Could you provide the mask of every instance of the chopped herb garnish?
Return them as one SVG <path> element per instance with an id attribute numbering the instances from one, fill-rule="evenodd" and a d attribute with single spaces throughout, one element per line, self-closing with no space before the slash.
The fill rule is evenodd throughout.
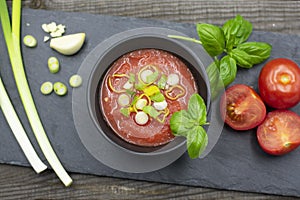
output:
<path id="1" fill-rule="evenodd" d="M 120 109 L 121 115 L 122 113 L 125 117 L 129 117 L 130 113 L 130 112 L 129 108 L 122 108 Z"/>
<path id="2" fill-rule="evenodd" d="M 159 92 L 155 94 L 150 97 L 151 100 L 155 102 L 161 102 L 165 100 L 165 98 L 163 94 Z"/>
<path id="3" fill-rule="evenodd" d="M 166 84 L 167 80 L 167 76 L 164 74 L 162 74 L 160 79 L 159 80 L 157 84 L 160 89 L 165 89 Z"/>
<path id="4" fill-rule="evenodd" d="M 129 77 L 128 81 L 131 83 L 135 83 L 135 74 L 131 73 L 129 73 Z"/>
<path id="5" fill-rule="evenodd" d="M 131 96 L 131 97 L 135 95 L 136 93 L 134 90 L 128 89 L 126 91 L 127 94 Z"/>
<path id="6" fill-rule="evenodd" d="M 143 106 L 143 111 L 151 117 L 156 118 L 158 117 L 160 113 L 152 106 L 145 106 L 144 108 Z"/>
<path id="7" fill-rule="evenodd" d="M 156 81 L 158 77 L 159 74 L 157 70 L 155 72 L 150 75 L 149 74 L 146 78 L 146 83 L 152 83 Z"/>

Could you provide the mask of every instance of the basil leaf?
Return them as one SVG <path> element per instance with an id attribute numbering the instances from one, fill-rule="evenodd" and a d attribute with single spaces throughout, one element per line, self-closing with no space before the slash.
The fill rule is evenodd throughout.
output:
<path id="1" fill-rule="evenodd" d="M 242 16 L 238 15 L 234 18 L 229 20 L 223 25 L 222 29 L 224 32 L 225 37 L 226 41 L 226 49 L 230 52 L 232 48 L 246 41 L 249 37 L 252 31 L 252 25 L 249 21 L 245 20 Z"/>
<path id="2" fill-rule="evenodd" d="M 236 46 L 238 47 L 234 49 L 230 52 L 230 56 L 236 60 L 237 64 L 241 67 L 246 68 L 250 68 L 255 64 L 259 64 L 270 56 L 272 48 L 273 47 L 269 44 L 261 42 L 247 42 Z"/>
<path id="3" fill-rule="evenodd" d="M 197 24 L 197 32 L 204 48 L 208 54 L 212 57 L 218 56 L 219 55 L 224 51 L 225 45 L 225 39 L 224 34 L 221 28 L 220 27 L 209 24 Z"/>
<path id="4" fill-rule="evenodd" d="M 219 78 L 219 70 L 217 65 L 216 62 L 212 62 L 206 69 L 206 72 L 208 76 L 211 88 L 213 88 L 217 85 Z"/>
<path id="5" fill-rule="evenodd" d="M 170 120 L 170 126 L 172 133 L 176 136 L 187 136 L 187 132 L 192 128 L 195 126 L 195 121 L 190 119 L 189 113 L 185 110 L 180 110 L 180 111 L 173 113 Z"/>
<path id="6" fill-rule="evenodd" d="M 217 62 L 214 62 L 210 64 L 206 69 L 207 74 L 209 78 L 210 83 L 211 95 L 212 100 L 213 100 L 219 95 L 219 91 L 224 88 L 224 85 L 221 79 L 218 67 L 216 63 Z"/>
<path id="7" fill-rule="evenodd" d="M 223 57 L 220 62 L 220 77 L 223 82 L 224 86 L 225 87 L 234 81 L 234 80 L 236 76 L 237 70 L 236 61 L 232 58 L 229 56 L 227 55 Z"/>
<path id="8" fill-rule="evenodd" d="M 157 93 L 153 94 L 155 95 L 150 96 L 150 99 L 155 102 L 161 102 L 165 100 L 165 98 L 163 94 L 159 92 Z"/>
<path id="9" fill-rule="evenodd" d="M 208 143 L 208 137 L 204 128 L 200 126 L 196 126 L 188 132 L 187 137 L 187 147 L 189 156 L 193 159 L 198 158 L 205 149 Z"/>
<path id="10" fill-rule="evenodd" d="M 143 111 L 151 117 L 156 118 L 158 117 L 160 113 L 153 107 L 151 106 L 144 106 L 143 109 Z"/>
<path id="11" fill-rule="evenodd" d="M 188 112 L 192 119 L 196 121 L 198 124 L 196 125 L 202 125 L 206 123 L 206 106 L 204 102 L 204 101 L 199 94 L 195 93 L 190 98 L 188 104 Z"/>

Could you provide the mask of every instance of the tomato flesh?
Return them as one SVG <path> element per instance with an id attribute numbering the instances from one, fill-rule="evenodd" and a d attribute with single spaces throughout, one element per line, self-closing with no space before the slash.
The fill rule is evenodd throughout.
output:
<path id="1" fill-rule="evenodd" d="M 266 115 L 266 108 L 263 102 L 256 92 L 250 87 L 246 85 L 242 84 L 236 84 L 236 85 L 229 87 L 221 97 L 220 105 L 220 109 L 221 115 L 226 124 L 227 124 L 232 128 L 236 130 L 248 130 L 254 128 L 260 124 L 264 119 Z"/>
<path id="2" fill-rule="evenodd" d="M 295 106 L 300 100 L 300 69 L 296 63 L 288 59 L 284 58 L 278 58 L 272 60 L 265 65 L 260 72 L 258 84 L 261 97 L 266 104 L 274 108 L 281 109 L 286 109 Z"/>
<path id="3" fill-rule="evenodd" d="M 257 137 L 259 144 L 264 151 L 272 155 L 283 155 L 296 149 L 300 144 L 300 116 L 293 112 L 288 110 L 277 110 L 269 113 L 268 114 L 264 122 L 258 127 L 257 132 Z"/>

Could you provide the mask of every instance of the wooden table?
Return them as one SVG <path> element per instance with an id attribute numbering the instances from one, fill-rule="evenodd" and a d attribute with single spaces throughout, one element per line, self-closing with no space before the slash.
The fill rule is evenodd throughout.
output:
<path id="1" fill-rule="evenodd" d="M 255 30 L 271 31 L 292 34 L 300 34 L 300 1 L 294 0 L 238 0 L 232 1 L 218 0 L 163 0 L 159 1 L 151 0 L 144 1 L 138 0 L 56 0 L 23 0 L 23 7 L 38 9 L 57 10 L 72 12 L 85 12 L 89 13 L 157 19 L 189 23 L 204 22 L 219 25 L 223 24 L 226 20 L 240 14 L 252 22 Z M 10 166 L 2 164 L 0 167 L 0 199 L 154 199 L 167 199 L 171 198 L 184 199 L 294 199 L 291 197 L 285 197 L 252 193 L 219 190 L 208 188 L 183 186 L 131 180 L 78 174 L 70 174 L 74 180 L 73 185 L 66 189 L 53 172 L 49 170 L 37 176 L 32 169 L 23 167 L 14 166 Z M 11 0 L 7 2 L 11 5 Z"/>

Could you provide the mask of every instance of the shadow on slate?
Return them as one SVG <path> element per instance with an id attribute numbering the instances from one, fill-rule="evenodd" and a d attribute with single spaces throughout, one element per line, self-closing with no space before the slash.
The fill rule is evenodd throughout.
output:
<path id="1" fill-rule="evenodd" d="M 168 28 L 179 31 L 191 37 L 197 38 L 194 24 L 186 24 L 163 21 L 74 13 L 53 12 L 27 9 L 23 9 L 22 24 L 22 35 L 31 34 L 38 39 L 38 48 L 26 49 L 23 53 L 25 68 L 33 96 L 39 113 L 49 138 L 60 159 L 68 171 L 82 173 L 150 181 L 217 188 L 223 189 L 256 192 L 285 195 L 300 196 L 300 180 L 298 176 L 300 165 L 300 149 L 281 157 L 268 156 L 260 148 L 256 140 L 255 131 L 237 132 L 225 126 L 219 141 L 209 155 L 203 159 L 190 160 L 186 153 L 174 163 L 163 169 L 154 172 L 141 174 L 128 174 L 111 169 L 101 164 L 90 155 L 82 145 L 74 127 L 72 113 L 72 90 L 70 86 L 67 96 L 59 97 L 53 94 L 46 96 L 40 94 L 39 87 L 45 81 L 61 81 L 67 83 L 69 77 L 77 71 L 87 54 L 100 42 L 114 34 L 130 29 L 151 26 Z M 43 43 L 43 37 L 47 34 L 42 31 L 41 25 L 53 21 L 66 25 L 66 34 L 85 32 L 88 38 L 82 50 L 75 56 L 62 56 L 49 48 L 49 43 Z M 300 36 L 263 32 L 254 32 L 248 40 L 269 42 L 273 47 L 271 58 L 284 57 L 292 59 L 300 64 Z M 33 144 L 44 161 L 45 160 L 35 140 L 20 101 L 14 81 L 4 41 L 3 35 L 0 33 L 0 72 L 11 99 Z M 0 162 L 14 165 L 29 166 L 1 112 L 0 113 Z M 235 83 L 245 83 L 257 89 L 257 80 L 262 64 L 248 70 L 239 69 Z M 47 58 L 55 55 L 60 61 L 62 70 L 57 74 L 49 74 L 47 67 Z M 300 114 L 300 104 L 292 110 Z M 22 51 L 26 48 L 22 44 Z"/>

